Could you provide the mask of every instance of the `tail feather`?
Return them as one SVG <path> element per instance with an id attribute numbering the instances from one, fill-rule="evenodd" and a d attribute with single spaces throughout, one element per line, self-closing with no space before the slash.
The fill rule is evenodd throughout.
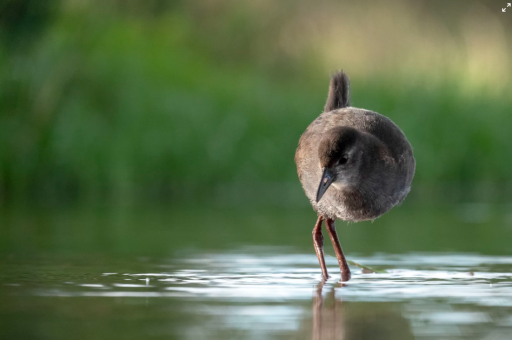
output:
<path id="1" fill-rule="evenodd" d="M 324 112 L 327 112 L 345 107 L 350 106 L 350 83 L 348 75 L 342 71 L 337 71 L 331 78 L 327 100 L 324 108 Z"/>

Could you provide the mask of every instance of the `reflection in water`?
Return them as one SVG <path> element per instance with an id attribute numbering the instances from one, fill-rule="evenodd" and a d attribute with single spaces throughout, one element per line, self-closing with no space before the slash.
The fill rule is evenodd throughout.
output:
<path id="1" fill-rule="evenodd" d="M 377 306 L 373 306 L 369 308 L 362 308 L 349 302 L 343 302 L 342 298 L 336 296 L 336 290 L 344 291 L 346 282 L 340 281 L 333 285 L 326 285 L 326 281 L 324 280 L 317 285 L 312 305 L 313 309 L 312 332 L 312 340 L 342 340 L 379 339 L 414 339 L 408 322 L 401 314 L 400 309 L 396 309 L 394 304 L 387 304 L 381 303 Z"/>
<path id="2" fill-rule="evenodd" d="M 77 339 L 95 338 L 90 329 L 103 334 L 97 338 L 143 337 L 193 339 L 344 339 L 436 339 L 443 337 L 473 339 L 507 339 L 512 330 L 512 257 L 438 254 L 377 255 L 369 257 L 350 256 L 358 262 L 379 269 L 387 269 L 382 273 L 365 273 L 353 267 L 353 278 L 348 282 L 322 281 L 315 255 L 285 254 L 267 248 L 259 250 L 245 250 L 239 253 L 207 254 L 175 260 L 163 259 L 137 259 L 119 263 L 104 259 L 96 263 L 90 259 L 70 260 L 56 259 L 41 261 L 29 260 L 0 260 L 0 338 L 34 338 L 43 329 L 48 330 L 44 338 L 55 338 L 55 332 L 66 328 L 70 320 L 87 320 L 83 327 L 75 324 Z M 336 270 L 338 264 L 334 257 L 326 257 L 327 265 Z M 123 325 L 113 334 L 106 334 L 116 324 Z M 9 330 L 8 336 L 2 336 L 2 331 Z"/>
<path id="3" fill-rule="evenodd" d="M 345 339 L 342 305 L 341 299 L 335 299 L 334 286 L 331 287 L 328 293 L 328 298 L 323 296 L 323 291 L 326 281 L 322 280 L 317 286 L 316 293 L 313 299 L 313 333 L 312 340 L 340 340 Z M 329 306 L 325 306 L 324 299 L 328 299 L 333 302 Z M 340 287 L 344 284 L 340 282 L 338 284 Z"/>

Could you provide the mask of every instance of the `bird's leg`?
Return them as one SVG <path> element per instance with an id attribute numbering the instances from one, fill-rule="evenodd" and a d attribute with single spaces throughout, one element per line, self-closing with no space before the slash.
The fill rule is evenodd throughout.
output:
<path id="1" fill-rule="evenodd" d="M 323 250 L 323 237 L 321 229 L 323 220 L 323 216 L 319 216 L 317 221 L 313 230 L 313 241 L 315 249 L 317 255 L 324 279 L 325 279 L 329 278 L 325 262 Z"/>
<path id="2" fill-rule="evenodd" d="M 331 219 L 326 219 L 326 224 L 336 255 L 339 265 L 341 272 L 341 277 L 342 281 L 348 281 L 351 277 L 351 273 L 347 263 L 340 244 L 337 234 L 335 226 L 335 221 Z"/>

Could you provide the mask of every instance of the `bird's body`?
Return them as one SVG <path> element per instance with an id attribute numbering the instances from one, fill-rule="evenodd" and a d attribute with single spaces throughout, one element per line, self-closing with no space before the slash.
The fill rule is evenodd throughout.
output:
<path id="1" fill-rule="evenodd" d="M 314 240 L 324 276 L 328 276 L 323 261 L 323 250 L 319 253 L 317 241 L 321 234 L 321 221 L 326 220 L 333 244 L 337 242 L 339 249 L 336 253 L 343 271 L 348 271 L 348 279 L 350 274 L 334 229 L 334 220 L 358 221 L 373 220 L 390 210 L 395 205 L 401 203 L 409 192 L 415 169 L 415 162 L 411 146 L 403 133 L 396 124 L 386 117 L 375 112 L 349 106 L 349 81 L 346 73 L 338 72 L 331 80 L 328 99 L 323 113 L 311 123 L 301 137 L 295 156 L 299 178 L 306 194 L 320 219 L 314 231 Z"/>
<path id="2" fill-rule="evenodd" d="M 372 111 L 350 107 L 323 113 L 311 123 L 300 139 L 296 154 L 296 161 L 298 174 L 306 194 L 315 210 L 325 218 L 338 219 L 349 221 L 357 221 L 372 220 L 380 216 L 402 201 L 410 190 L 410 186 L 414 172 L 414 160 L 411 147 L 401 130 L 388 118 Z M 360 178 L 356 187 L 352 188 L 334 184 L 327 190 L 320 201 L 316 203 L 316 196 L 322 173 L 318 151 L 320 142 L 327 132 L 336 127 L 350 127 L 360 131 L 365 138 L 373 140 L 372 150 L 365 151 L 375 156 L 375 162 L 371 164 L 362 164 L 359 172 Z"/>

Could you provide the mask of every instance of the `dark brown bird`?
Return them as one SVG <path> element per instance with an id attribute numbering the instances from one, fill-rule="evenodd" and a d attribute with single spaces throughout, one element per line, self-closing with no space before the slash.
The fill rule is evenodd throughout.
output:
<path id="1" fill-rule="evenodd" d="M 337 236 L 335 225 L 335 218 L 354 222 L 376 219 L 404 200 L 409 191 L 415 170 L 415 161 L 411 145 L 399 127 L 385 116 L 369 110 L 350 107 L 349 77 L 341 70 L 332 76 L 327 101 L 323 113 L 311 123 L 301 137 L 296 151 L 295 158 L 299 178 L 306 194 L 319 217 L 313 230 L 313 241 L 324 278 L 328 277 L 323 252 L 323 238 L 321 230 L 322 222 L 325 221 L 339 264 L 343 281 L 349 281 L 351 274 Z"/>

